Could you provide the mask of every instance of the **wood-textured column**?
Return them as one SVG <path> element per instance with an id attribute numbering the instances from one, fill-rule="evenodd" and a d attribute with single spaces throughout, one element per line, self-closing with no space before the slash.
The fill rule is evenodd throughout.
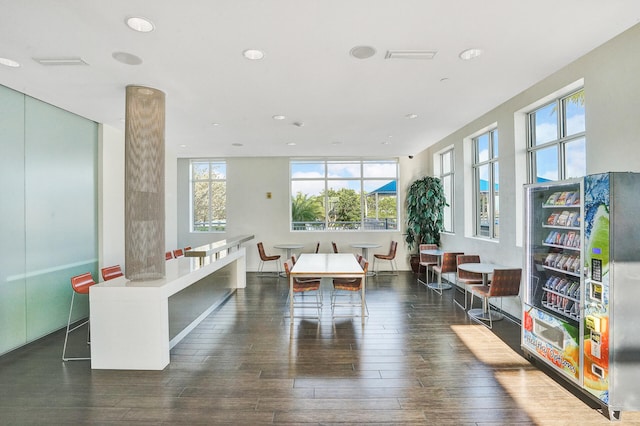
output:
<path id="1" fill-rule="evenodd" d="M 165 141 L 165 94 L 161 91 L 151 88 L 139 86 L 126 86 L 125 173 L 125 276 L 132 280 L 145 280 L 165 277 L 165 205 L 164 201 Z"/>

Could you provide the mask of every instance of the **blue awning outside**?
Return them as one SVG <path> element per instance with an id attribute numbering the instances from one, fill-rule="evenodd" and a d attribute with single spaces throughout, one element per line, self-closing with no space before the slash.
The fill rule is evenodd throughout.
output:
<path id="1" fill-rule="evenodd" d="M 397 182 L 394 180 L 368 193 L 367 195 L 378 194 L 387 194 L 391 195 L 397 193 Z"/>

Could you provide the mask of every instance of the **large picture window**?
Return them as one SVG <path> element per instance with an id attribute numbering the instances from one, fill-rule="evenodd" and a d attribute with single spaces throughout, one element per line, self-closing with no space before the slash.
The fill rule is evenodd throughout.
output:
<path id="1" fill-rule="evenodd" d="M 498 130 L 494 129 L 472 139 L 473 147 L 473 159 L 475 219 L 475 235 L 481 237 L 495 239 L 499 238 L 499 174 L 498 151 Z"/>
<path id="2" fill-rule="evenodd" d="M 586 172 L 586 162 L 585 107 L 584 90 L 580 90 L 566 96 L 558 98 L 528 114 L 528 123 L 529 127 L 528 136 L 529 167 L 530 173 L 529 181 L 533 183 L 559 180 L 584 176 Z"/>
<path id="3" fill-rule="evenodd" d="M 291 160 L 290 165 L 291 213 L 291 229 L 295 231 L 317 231 L 322 230 L 351 231 L 398 230 L 398 195 L 397 191 L 398 171 L 398 164 L 396 160 Z"/>
<path id="4" fill-rule="evenodd" d="M 226 162 L 218 160 L 192 160 L 190 166 L 191 200 L 192 213 L 191 228 L 193 232 L 209 232 L 224 231 L 226 228 Z"/>
<path id="5" fill-rule="evenodd" d="M 443 230 L 446 232 L 454 232 L 454 223 L 453 219 L 454 205 L 454 196 L 453 192 L 454 184 L 454 151 L 452 147 L 446 151 L 439 154 L 439 177 L 442 183 L 447 204 L 444 208 L 443 215 Z"/>

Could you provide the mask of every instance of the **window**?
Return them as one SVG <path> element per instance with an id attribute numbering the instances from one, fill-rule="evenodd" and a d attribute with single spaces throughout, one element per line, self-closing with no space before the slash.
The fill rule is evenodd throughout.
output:
<path id="1" fill-rule="evenodd" d="M 358 230 L 362 231 L 381 230 L 398 230 L 398 196 L 397 192 L 398 164 L 396 160 L 384 160 L 380 161 L 366 160 L 291 160 L 290 165 L 291 213 L 291 229 L 295 231 L 339 230 Z"/>
<path id="2" fill-rule="evenodd" d="M 494 129 L 472 139 L 473 149 L 474 201 L 475 223 L 475 236 L 484 237 L 495 239 L 499 238 L 499 183 L 498 142 L 498 130 Z"/>
<path id="3" fill-rule="evenodd" d="M 530 176 L 529 181 L 533 183 L 559 180 L 584 176 L 586 172 L 586 150 L 584 90 L 583 89 L 563 97 L 558 98 L 528 114 L 528 147 Z"/>
<path id="4" fill-rule="evenodd" d="M 194 232 L 207 232 L 224 231 L 226 227 L 226 162 L 217 160 L 192 160 L 190 166 L 192 219 L 191 230 Z"/>
<path id="5" fill-rule="evenodd" d="M 453 207 L 454 199 L 453 195 L 454 175 L 454 150 L 452 148 L 440 154 L 440 173 L 439 177 L 443 186 L 446 201 L 448 205 L 444 207 L 443 228 L 444 232 L 453 232 L 453 213 L 454 209 Z"/>

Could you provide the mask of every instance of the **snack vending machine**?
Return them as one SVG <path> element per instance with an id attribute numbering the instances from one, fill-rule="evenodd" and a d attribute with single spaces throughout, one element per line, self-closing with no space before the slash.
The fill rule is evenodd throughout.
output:
<path id="1" fill-rule="evenodd" d="M 611 419 L 618 418 L 622 410 L 640 411 L 640 173 L 613 172 L 591 175 L 578 179 L 525 185 L 526 239 L 525 255 L 526 285 L 523 300 L 522 347 L 526 355 L 547 364 L 602 405 L 603 409 Z"/>

